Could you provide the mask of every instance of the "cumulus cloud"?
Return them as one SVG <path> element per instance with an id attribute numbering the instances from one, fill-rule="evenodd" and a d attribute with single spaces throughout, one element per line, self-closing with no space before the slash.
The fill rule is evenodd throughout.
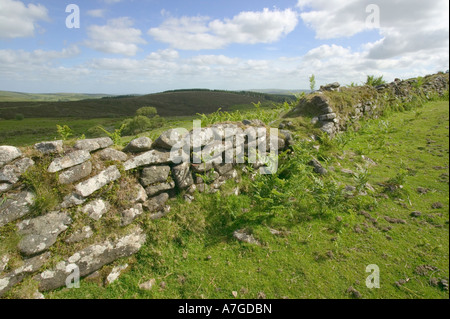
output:
<path id="1" fill-rule="evenodd" d="M 14 0 L 0 0 L 0 38 L 9 38 L 32 37 L 38 25 L 37 24 L 38 21 L 49 21 L 48 10 L 40 4 L 31 4 L 25 5 L 23 2 Z"/>
<path id="2" fill-rule="evenodd" d="M 449 39 L 449 2 L 445 0 L 424 1 L 420 0 L 380 0 L 375 3 L 379 7 L 380 19 L 378 29 L 382 39 L 375 43 L 367 44 L 366 48 L 370 49 L 368 57 L 372 59 L 387 59 L 405 54 L 427 50 L 448 50 Z M 366 10 L 373 0 L 298 0 L 298 6 L 302 11 L 300 16 L 304 23 L 315 31 L 317 39 L 331 39 L 351 36 L 372 29 L 373 25 L 365 23 L 370 13 Z"/>
<path id="3" fill-rule="evenodd" d="M 92 9 L 94 10 L 90 10 L 86 12 L 87 14 L 88 15 L 92 17 L 98 18 L 102 18 L 104 16 L 105 10 L 103 9 Z"/>
<path id="4" fill-rule="evenodd" d="M 208 17 L 201 16 L 195 17 L 168 18 L 158 27 L 149 29 L 148 33 L 158 41 L 170 44 L 173 48 L 185 50 L 219 49 L 233 43 L 247 44 L 266 43 L 271 43 L 277 41 L 294 30 L 298 23 L 298 17 L 296 12 L 290 9 L 283 10 L 285 11 L 264 9 L 263 11 L 257 12 L 242 12 L 230 19 L 218 20 L 213 20 Z"/>
<path id="5" fill-rule="evenodd" d="M 132 27 L 133 25 L 133 21 L 127 17 L 108 20 L 106 25 L 98 26 L 100 25 L 93 25 L 89 26 L 87 31 L 89 39 L 84 43 L 89 47 L 101 52 L 108 53 L 125 55 L 126 56 L 132 56 L 136 55 L 139 49 L 139 44 L 144 44 L 147 42 L 141 37 L 142 33 L 141 30 Z"/>

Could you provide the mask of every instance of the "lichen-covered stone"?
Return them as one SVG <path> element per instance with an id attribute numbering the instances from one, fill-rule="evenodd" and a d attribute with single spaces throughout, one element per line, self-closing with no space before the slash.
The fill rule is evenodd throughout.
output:
<path id="1" fill-rule="evenodd" d="M 153 167 L 144 168 L 141 174 L 140 183 L 145 187 L 153 184 L 166 182 L 169 176 L 171 169 L 169 166 L 151 166 Z"/>
<path id="2" fill-rule="evenodd" d="M 73 148 L 75 148 L 79 150 L 84 150 L 90 152 L 92 152 L 109 147 L 114 144 L 111 138 L 107 137 L 90 139 L 81 140 L 77 141 Z"/>
<path id="3" fill-rule="evenodd" d="M 171 156 L 170 152 L 163 152 L 156 150 L 151 150 L 151 151 L 144 153 L 133 158 L 124 163 L 124 167 L 126 171 L 128 171 L 140 167 L 148 166 L 152 165 L 169 164 L 171 161 Z"/>
<path id="4" fill-rule="evenodd" d="M 66 260 L 61 262 L 53 269 L 45 271 L 35 277 L 39 284 L 39 291 L 50 291 L 65 286 L 67 277 L 72 273 L 72 268 L 67 266 L 73 264 L 78 267 L 81 277 L 85 277 L 93 273 L 102 267 L 118 259 L 130 256 L 138 252 L 141 247 L 145 242 L 146 236 L 140 228 L 135 228 L 130 234 L 113 241 L 110 240 L 103 243 L 90 246 L 76 253 Z"/>
<path id="5" fill-rule="evenodd" d="M 182 163 L 182 164 L 175 166 L 172 170 L 172 174 L 178 188 L 183 189 L 185 189 L 194 184 L 194 182 L 191 171 L 190 170 L 190 164 L 188 163 Z"/>
<path id="6" fill-rule="evenodd" d="M 144 208 L 151 213 L 156 212 L 162 210 L 169 199 L 169 195 L 167 193 L 163 193 L 150 199 L 146 201 L 143 205 Z"/>
<path id="7" fill-rule="evenodd" d="M 62 153 L 63 151 L 63 143 L 62 139 L 57 141 L 42 142 L 34 145 L 34 148 L 38 151 L 43 154 L 49 154 Z"/>
<path id="8" fill-rule="evenodd" d="M 26 191 L 22 191 L 21 193 L 14 195 L 10 195 L 4 203 L 0 205 L 0 228 L 7 224 L 11 222 L 15 221 L 27 215 L 30 211 L 30 207 L 34 202 L 35 197 L 33 193 Z"/>
<path id="9" fill-rule="evenodd" d="M 92 162 L 88 161 L 84 163 L 73 167 L 66 170 L 59 175 L 59 183 L 65 185 L 74 183 L 88 176 L 92 173 Z"/>
<path id="10" fill-rule="evenodd" d="M 106 213 L 107 213 L 110 208 L 110 204 L 108 202 L 101 199 L 97 199 L 85 205 L 81 210 L 82 212 L 86 214 L 91 218 L 96 221 L 100 220 L 102 216 Z"/>
<path id="11" fill-rule="evenodd" d="M 171 151 L 173 147 L 181 142 L 184 138 L 185 137 L 179 130 L 175 129 L 171 129 L 162 133 L 158 139 L 154 142 L 154 146 L 158 148 L 160 148 Z"/>
<path id="12" fill-rule="evenodd" d="M 110 148 L 108 148 L 103 150 L 98 153 L 100 159 L 104 161 L 114 161 L 123 162 L 127 160 L 128 159 L 128 155 L 126 153 Z"/>
<path id="13" fill-rule="evenodd" d="M 31 274 L 38 271 L 50 257 L 50 253 L 46 253 L 26 260 L 22 266 L 0 277 L 0 298 L 7 292 L 15 285 L 19 283 L 24 279 L 26 275 Z"/>
<path id="14" fill-rule="evenodd" d="M 55 173 L 74 166 L 79 165 L 87 161 L 91 158 L 91 156 L 89 152 L 84 150 L 78 150 L 80 151 L 75 151 L 63 157 L 55 159 L 50 165 L 48 169 L 48 172 L 53 173 Z"/>
<path id="15" fill-rule="evenodd" d="M 117 280 L 119 278 L 123 271 L 125 271 L 129 266 L 128 264 L 124 264 L 124 265 L 117 266 L 112 269 L 111 273 L 107 276 L 106 281 L 107 284 L 111 284 Z"/>
<path id="16" fill-rule="evenodd" d="M 141 137 L 131 141 L 123 150 L 125 152 L 134 153 L 138 153 L 145 152 L 151 150 L 152 146 L 152 142 L 153 143 L 151 139 L 147 137 Z"/>
<path id="17" fill-rule="evenodd" d="M 126 226 L 130 225 L 133 221 L 141 215 L 142 215 L 143 211 L 143 205 L 141 204 L 136 204 L 135 206 L 122 212 L 121 226 Z"/>
<path id="18" fill-rule="evenodd" d="M 66 243 L 71 244 L 81 242 L 84 240 L 88 239 L 93 236 L 94 233 L 93 232 L 91 227 L 90 226 L 86 226 L 82 228 L 82 229 L 75 232 L 68 238 L 65 241 Z"/>
<path id="19" fill-rule="evenodd" d="M 0 171 L 0 182 L 14 184 L 18 182 L 21 175 L 26 172 L 29 168 L 35 164 L 34 161 L 28 158 L 22 158 L 12 164 L 4 166 Z"/>
<path id="20" fill-rule="evenodd" d="M 18 233 L 24 236 L 19 243 L 18 248 L 21 253 L 28 256 L 35 255 L 46 250 L 56 242 L 58 236 L 68 228 L 72 221 L 68 213 L 51 212 L 52 213 L 32 219 L 24 221 L 18 224 Z"/>
<path id="21" fill-rule="evenodd" d="M 17 148 L 12 146 L 0 146 L 0 168 L 7 164 L 11 162 L 22 155 L 21 151 Z"/>
<path id="22" fill-rule="evenodd" d="M 63 202 L 56 208 L 59 209 L 66 209 L 81 205 L 86 201 L 86 199 L 80 195 L 79 195 L 75 193 L 72 193 L 64 197 Z"/>
<path id="23" fill-rule="evenodd" d="M 84 197 L 88 197 L 89 196 L 98 190 L 121 177 L 121 173 L 116 166 L 111 166 L 97 175 L 83 182 L 82 182 L 75 186 L 76 193 Z"/>

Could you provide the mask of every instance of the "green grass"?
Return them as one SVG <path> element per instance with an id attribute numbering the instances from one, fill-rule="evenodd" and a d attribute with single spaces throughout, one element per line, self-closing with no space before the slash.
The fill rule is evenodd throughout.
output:
<path id="1" fill-rule="evenodd" d="M 77 101 L 86 99 L 90 99 L 101 98 L 108 95 L 102 94 L 87 94 L 65 93 L 44 94 L 26 93 L 6 91 L 0 91 L 0 102 L 23 102 L 25 101 L 30 102 L 35 101 L 56 102 L 73 101 Z"/>
<path id="2" fill-rule="evenodd" d="M 254 182 L 244 176 L 239 186 L 242 192 L 239 196 L 229 195 L 235 186 L 231 182 L 217 195 L 196 195 L 196 201 L 188 205 L 180 198 L 173 200 L 171 215 L 158 221 L 141 220 L 148 235 L 147 243 L 135 257 L 114 264 L 130 263 L 131 269 L 124 273 L 117 282 L 105 288 L 99 279 L 83 280 L 80 289 L 63 289 L 46 294 L 47 298 L 233 298 L 233 291 L 238 292 L 238 298 L 256 298 L 263 294 L 268 298 L 353 298 L 347 291 L 350 286 L 358 290 L 364 298 L 449 299 L 449 292 L 429 284 L 432 277 L 449 279 L 449 186 L 448 182 L 449 146 L 449 105 L 446 101 L 429 103 L 417 110 L 393 114 L 378 120 L 365 121 L 358 132 L 348 132 L 333 141 L 323 139 L 319 151 L 314 148 L 314 142 L 300 142 L 295 147 L 295 155 L 281 158 L 279 172 L 273 176 L 260 176 Z M 381 288 L 372 290 L 365 287 L 366 267 L 372 264 L 380 266 Z M 367 194 L 347 198 L 343 190 L 346 185 L 364 184 L 367 179 L 376 191 L 365 190 Z M 258 246 L 238 242 L 232 236 L 234 230 L 247 228 L 262 245 Z M 316 156 L 330 172 L 328 176 L 320 177 L 315 175 L 306 163 L 312 155 Z M 435 266 L 440 270 L 424 275 L 416 273 L 416 268 L 423 265 Z M 361 172 L 356 177 L 340 172 L 343 167 L 358 172 L 358 167 L 367 167 L 367 175 Z M 141 291 L 138 285 L 153 278 L 157 285 L 150 291 Z M 386 190 L 388 182 L 393 185 L 401 182 L 403 187 L 392 192 Z M 384 217 L 403 219 L 407 224 L 391 224 Z M 367 166 L 361 155 L 368 157 L 378 164 L 374 166 Z M 421 211 L 423 216 L 416 218 L 409 216 L 412 211 Z M 416 191 L 420 187 L 428 189 L 428 193 L 421 194 Z M 281 231 L 281 235 L 271 235 L 270 228 Z M 432 205 L 439 201 L 443 208 L 433 209 Z M 404 285 L 396 286 L 398 280 L 406 280 Z M 376 222 L 368 221 L 367 212 Z M 112 265 L 101 273 L 106 274 Z"/>

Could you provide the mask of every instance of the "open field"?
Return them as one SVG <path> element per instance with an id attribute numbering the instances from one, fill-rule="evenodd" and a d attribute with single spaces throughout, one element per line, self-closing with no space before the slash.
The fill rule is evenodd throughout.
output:
<path id="1" fill-rule="evenodd" d="M 358 131 L 349 131 L 333 141 L 324 138 L 319 142 L 299 141 L 294 148 L 296 154 L 282 160 L 277 175 L 259 176 L 254 182 L 245 176 L 239 185 L 230 182 L 219 194 L 197 194 L 194 202 L 188 205 L 180 196 L 171 203 L 172 211 L 167 218 L 156 221 L 146 220 L 141 222 L 149 237 L 147 243 L 136 256 L 126 261 L 132 267 L 110 286 L 103 286 L 100 277 L 82 280 L 80 289 L 64 289 L 46 294 L 46 298 L 184 298 L 188 299 L 215 298 L 360 298 L 448 299 L 449 295 L 443 284 L 449 278 L 449 101 L 429 103 L 412 111 L 392 114 L 380 119 L 363 122 Z M 368 289 L 365 284 L 367 276 L 366 267 L 373 264 L 380 268 L 381 289 Z M 261 244 L 252 245 L 236 241 L 232 236 L 234 231 L 245 227 Z M 318 157 L 329 171 L 328 175 L 318 178 L 307 163 L 312 156 Z M 150 291 L 139 290 L 138 285 L 155 278 L 154 288 Z M 119 261 L 103 270 L 104 274 L 125 261 Z M 230 194 L 238 185 L 242 193 L 238 196 Z M 342 192 L 346 185 L 355 187 L 354 191 Z"/>
<path id="2" fill-rule="evenodd" d="M 0 91 L 0 102 L 37 102 L 57 102 L 76 101 L 88 99 L 92 99 L 103 98 L 109 95 L 103 94 L 87 94 L 65 93 L 38 94 L 30 93 L 26 93 L 6 91 Z"/>

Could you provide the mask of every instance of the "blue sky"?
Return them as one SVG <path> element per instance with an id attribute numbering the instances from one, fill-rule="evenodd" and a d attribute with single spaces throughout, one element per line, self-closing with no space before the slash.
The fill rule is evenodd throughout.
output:
<path id="1" fill-rule="evenodd" d="M 122 94 L 138 93 L 142 94 L 182 88 L 201 88 L 234 90 L 278 88 L 283 89 L 308 89 L 308 77 L 314 73 L 319 85 L 337 81 L 343 84 L 363 82 L 368 74 L 384 75 L 387 80 L 424 75 L 449 69 L 449 2 L 445 0 L 276 0 L 207 0 L 182 1 L 138 0 L 84 0 L 67 2 L 58 0 L 0 0 L 0 90 L 28 92 L 68 92 Z M 80 28 L 66 28 L 66 6 L 72 3 L 80 8 Z"/>

